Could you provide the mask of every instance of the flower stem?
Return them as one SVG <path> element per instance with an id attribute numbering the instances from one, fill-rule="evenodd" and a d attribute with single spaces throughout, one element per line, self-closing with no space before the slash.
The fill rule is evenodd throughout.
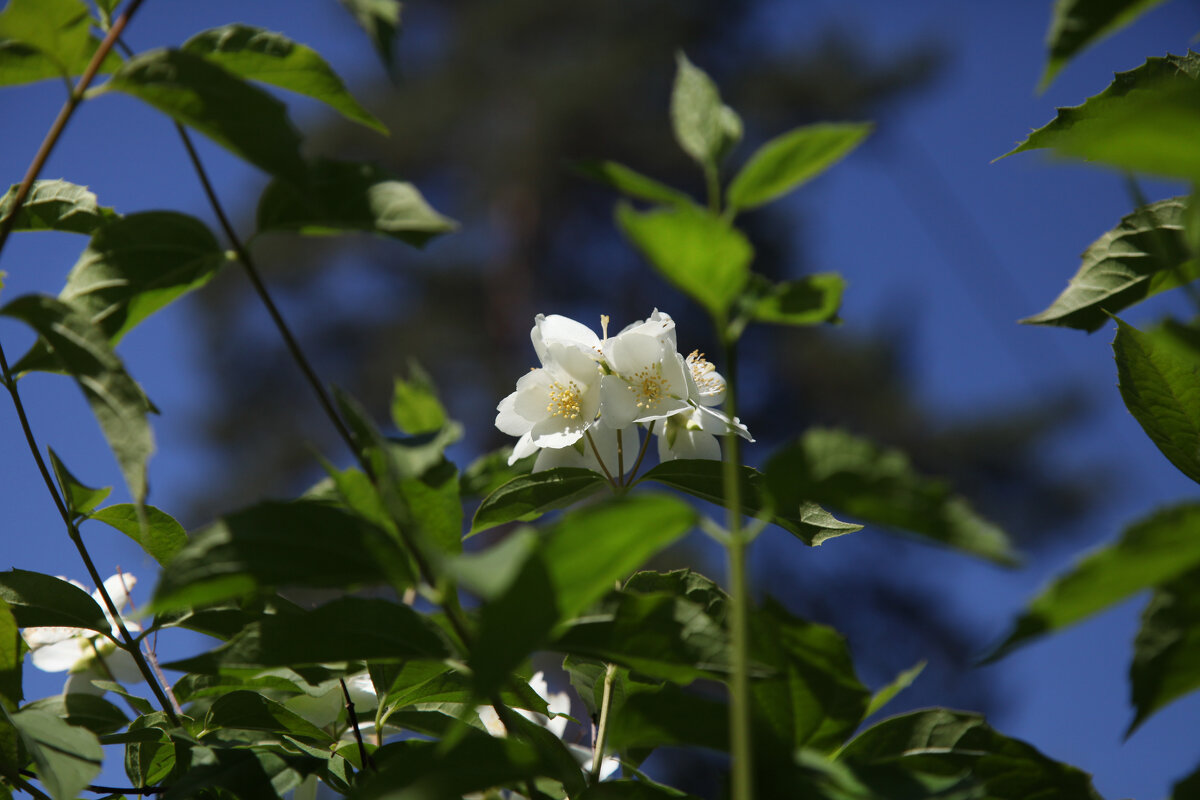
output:
<path id="1" fill-rule="evenodd" d="M 593 748 L 592 765 L 589 776 L 589 782 L 593 784 L 599 782 L 602 763 L 604 758 L 607 739 L 609 718 L 612 701 L 612 690 L 618 667 L 612 663 L 607 663 L 602 692 L 601 706 Z"/>
<path id="2" fill-rule="evenodd" d="M 626 485 L 625 480 L 624 454 L 623 449 L 623 431 L 618 429 L 616 433 L 617 441 L 618 471 L 618 478 L 622 485 Z"/>
<path id="3" fill-rule="evenodd" d="M 631 471 L 629 483 L 631 485 L 640 467 L 647 452 L 653 429 L 653 422 L 651 426 L 647 428 L 645 436 L 643 440 L 636 460 Z"/>
<path id="4" fill-rule="evenodd" d="M 601 469 L 608 480 L 614 487 L 618 487 L 619 485 L 614 478 L 604 463 L 592 436 L 589 430 L 585 430 L 584 434 L 591 448 Z"/>

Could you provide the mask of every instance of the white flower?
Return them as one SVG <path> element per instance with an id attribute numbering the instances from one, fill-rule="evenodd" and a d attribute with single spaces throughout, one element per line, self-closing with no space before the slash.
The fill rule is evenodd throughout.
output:
<path id="1" fill-rule="evenodd" d="M 582 439 L 569 446 L 556 449 L 541 449 L 535 461 L 532 471 L 537 472 L 562 467 L 569 467 L 589 469 L 598 472 L 604 472 L 606 468 L 612 474 L 616 474 L 618 462 L 617 432 L 609 428 L 601 421 L 587 432 L 592 441 Z M 632 438 L 624 441 L 636 441 L 636 433 Z"/>
<path id="2" fill-rule="evenodd" d="M 658 437 L 658 454 L 661 462 L 677 459 L 705 459 L 720 460 L 721 452 L 716 436 L 721 435 L 736 434 L 750 441 L 754 441 L 746 427 L 736 418 L 732 420 L 724 413 L 707 406 L 694 406 L 688 413 L 676 415 L 655 423 L 653 431 Z"/>
<path id="3" fill-rule="evenodd" d="M 531 340 L 540 363 L 545 364 L 547 360 L 547 346 L 553 344 L 578 348 L 588 354 L 593 360 L 601 359 L 601 340 L 590 328 L 572 319 L 559 315 L 546 315 L 538 314 L 535 318 L 535 323 L 531 333 Z M 606 325 L 607 319 L 602 317 Z"/>
<path id="4" fill-rule="evenodd" d="M 30 659 L 37 668 L 49 672 L 70 672 L 64 693 L 80 692 L 94 694 L 104 693 L 90 682 L 94 679 L 111 680 L 124 683 L 140 681 L 143 677 L 132 656 L 98 632 L 81 627 L 25 627 L 23 636 L 30 651 Z M 137 582 L 136 577 L 128 572 L 111 576 L 103 584 L 119 613 L 128 604 L 130 591 Z M 98 590 L 91 594 L 104 611 L 114 637 L 119 636 L 119 628 L 104 604 L 101 594 Z M 126 628 L 133 632 L 140 631 L 140 626 L 130 621 L 125 621 Z M 85 591 L 87 587 L 59 575 L 60 578 Z"/>
<path id="5" fill-rule="evenodd" d="M 694 349 L 685 359 L 688 369 L 690 384 L 689 398 L 703 406 L 713 406 L 718 405 L 723 401 L 726 389 L 726 381 L 710 362 L 705 359 L 703 354 Z"/>
<path id="6" fill-rule="evenodd" d="M 603 351 L 611 372 L 601 379 L 601 415 L 607 425 L 615 429 L 623 429 L 635 423 L 649 422 L 686 411 L 689 407 L 687 400 L 689 392 L 688 369 L 684 360 L 674 349 L 674 336 L 649 334 L 639 324 L 604 342 Z"/>

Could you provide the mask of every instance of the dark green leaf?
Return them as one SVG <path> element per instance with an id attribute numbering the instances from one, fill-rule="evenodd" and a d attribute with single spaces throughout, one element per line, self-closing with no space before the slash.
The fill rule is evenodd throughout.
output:
<path id="1" fill-rule="evenodd" d="M 96 196 L 86 188 L 61 180 L 37 180 L 33 185 L 15 220 L 13 231 L 49 231 L 72 232 L 91 235 L 101 226 L 118 218 L 117 214 L 110 208 L 99 206 Z M 0 221 L 10 215 L 18 187 L 14 184 L 0 200 Z M 0 54 L 5 50 L 4 46 L 0 43 Z"/>
<path id="2" fill-rule="evenodd" d="M 98 736 L 122 730 L 129 722 L 128 717 L 116 706 L 102 697 L 81 692 L 74 692 L 69 694 L 46 697 L 28 704 L 23 710 L 32 710 L 44 712 L 63 719 L 71 725 L 85 728 Z"/>
<path id="3" fill-rule="evenodd" d="M 873 695 L 864 716 L 868 717 L 878 712 L 900 693 L 909 687 L 923 671 L 926 665 L 926 661 L 921 661 L 912 667 L 899 673 L 890 683 L 879 690 Z"/>
<path id="4" fill-rule="evenodd" d="M 173 687 L 173 691 L 180 703 L 187 703 L 199 698 L 218 697 L 237 691 L 242 691 L 282 693 L 286 696 L 303 694 L 304 690 L 297 684 L 298 677 L 294 680 L 274 674 L 250 677 L 242 672 L 222 674 L 207 674 L 189 673 L 180 678 Z"/>
<path id="5" fill-rule="evenodd" d="M 515 520 L 533 520 L 551 510 L 565 507 L 597 493 L 607 482 L 600 473 L 588 469 L 563 467 L 516 477 L 496 489 L 484 499 L 473 519 L 471 534 Z"/>
<path id="6" fill-rule="evenodd" d="M 398 0 L 341 0 L 342 4 L 353 16 L 366 33 L 388 70 L 394 68 L 393 46 L 400 28 L 402 3 Z"/>
<path id="7" fill-rule="evenodd" d="M 199 796 L 213 787 L 220 787 L 222 791 L 242 800 L 271 800 L 281 795 L 274 785 L 274 779 L 289 769 L 287 762 L 274 753 L 244 749 L 225 749 L 192 747 L 190 768 L 177 780 L 173 780 L 167 792 L 160 796 L 165 800 L 185 800 Z"/>
<path id="8" fill-rule="evenodd" d="M 857 146 L 873 128 L 872 123 L 820 123 L 794 129 L 767 142 L 754 153 L 730 183 L 727 192 L 727 201 L 730 207 L 740 211 L 758 207 L 796 189 L 837 162 Z"/>
<path id="9" fill-rule="evenodd" d="M 51 466 L 68 509 L 73 514 L 85 514 L 90 511 L 113 491 L 110 486 L 99 489 L 90 488 L 84 485 L 75 478 L 57 456 L 53 449 L 48 449 Z"/>
<path id="10" fill-rule="evenodd" d="M 688 692 L 670 683 L 656 689 L 643 685 L 628 695 L 619 713 L 610 718 L 610 741 L 613 749 L 623 752 L 629 749 L 649 749 L 662 746 L 694 746 L 719 751 L 728 751 L 728 709 L 724 703 L 699 694 Z"/>
<path id="11" fill-rule="evenodd" d="M 1133 70 L 1117 74 L 1108 88 L 1079 106 L 1059 109 L 1055 119 L 1031 133 L 1027 139 L 1006 155 L 1038 148 L 1050 148 L 1058 155 L 1098 162 L 1114 167 L 1173 178 L 1200 179 L 1200 155 L 1192 145 L 1194 131 L 1200 123 L 1200 55 L 1190 52 L 1184 56 L 1155 57 Z"/>
<path id="12" fill-rule="evenodd" d="M 516 477 L 529 474 L 537 455 L 531 455 L 519 460 L 511 466 L 507 463 L 513 449 L 506 446 L 479 457 L 469 465 L 460 477 L 460 491 L 463 498 L 485 497 Z"/>
<path id="13" fill-rule="evenodd" d="M 1140 591 L 1167 583 L 1200 565 L 1200 504 L 1186 504 L 1163 510 L 1127 528 L 1118 542 L 1096 550 L 1055 581 L 1032 601 L 1016 622 L 1014 631 L 988 659 L 996 659 L 1032 638 L 1061 629 L 1128 598 Z"/>
<path id="14" fill-rule="evenodd" d="M 673 205 L 690 206 L 695 204 L 687 194 L 652 179 L 616 162 L 595 160 L 586 160 L 573 164 L 575 171 L 580 174 L 627 196 L 663 205 Z"/>
<path id="15" fill-rule="evenodd" d="M 319 159 L 307 165 L 304 182 L 277 180 L 268 185 L 261 196 L 257 211 L 257 232 L 286 231 L 309 235 L 327 235 L 358 231 L 374 233 L 395 238 L 420 248 L 432 238 L 456 230 L 457 223 L 434 210 L 413 184 L 397 179 L 379 167 L 369 164 Z"/>
<path id="16" fill-rule="evenodd" d="M 463 511 L 460 497 L 457 469 L 451 462 L 445 460 L 439 465 L 432 468 L 419 478 L 403 479 L 398 486 L 407 506 L 409 520 L 420 530 L 423 540 L 434 543 L 442 552 L 453 553 L 462 551 L 463 525 Z"/>
<path id="17" fill-rule="evenodd" d="M 399 554 L 387 534 L 358 516 L 330 504 L 311 501 L 298 501 L 290 503 L 266 502 L 228 516 L 193 536 L 189 543 L 165 566 L 153 602 L 157 611 L 213 603 L 282 586 L 325 587 L 343 589 L 386 582 L 397 575 Z"/>
<path id="18" fill-rule="evenodd" d="M 26 749 L 32 757 L 37 769 L 38 778 L 54 800 L 74 800 L 100 771 L 103 758 L 103 751 L 95 735 L 84 728 L 73 726 L 53 715 L 43 711 L 29 710 L 8 715 L 9 720 L 15 726 Z"/>
<path id="19" fill-rule="evenodd" d="M 741 138 L 742 128 L 740 120 L 731 108 L 722 104 L 718 89 L 709 76 L 690 62 L 680 51 L 677 55 L 677 70 L 671 98 L 670 113 L 675 138 L 685 152 L 709 171 L 714 168 Z"/>
<path id="20" fill-rule="evenodd" d="M 798 504 L 813 503 L 873 523 L 910 532 L 939 543 L 1004 564 L 1014 563 L 1015 556 L 1003 531 L 977 515 L 963 498 L 953 494 L 943 482 L 918 475 L 904 454 L 896 450 L 882 450 L 870 442 L 839 430 L 811 429 L 799 441 L 773 454 L 765 469 L 766 487 L 780 508 L 795 508 Z"/>
<path id="21" fill-rule="evenodd" d="M 139 518 L 137 507 L 131 504 L 117 504 L 100 509 L 89 515 L 89 519 L 103 522 L 125 534 L 138 543 L 146 553 L 156 560 L 160 565 L 164 565 L 188 543 L 188 537 L 182 526 L 168 514 L 153 506 L 144 506 L 145 528 Z"/>
<path id="22" fill-rule="evenodd" d="M 90 680 L 91 685 L 105 692 L 112 692 L 122 698 L 136 712 L 142 714 L 152 713 L 154 706 L 147 700 L 126 690 L 122 685 L 112 681 L 100 680 L 94 678 Z"/>
<path id="23" fill-rule="evenodd" d="M 360 105 L 350 93 L 341 79 L 317 52 L 278 33 L 240 24 L 231 24 L 199 33 L 184 43 L 181 49 L 186 52 L 202 56 L 240 77 L 262 82 L 307 96 L 327 104 L 347 118 L 386 135 L 387 127 Z"/>
<path id="24" fill-rule="evenodd" d="M 1200 767 L 1197 770 L 1174 784 L 1172 793 L 1171 800 L 1191 800 L 1199 795 L 1200 791 Z"/>
<path id="25" fill-rule="evenodd" d="M 84 71 L 96 52 L 99 42 L 90 32 L 92 22 L 86 4 L 79 0 L 9 0 L 0 17 L 0 40 L 8 40 L 0 44 L 0 85 L 13 85 L 55 77 L 79 75 Z M 110 50 L 101 66 L 101 72 L 110 72 L 120 64 L 120 57 Z"/>
<path id="26" fill-rule="evenodd" d="M 747 282 L 753 249 L 744 235 L 716 216 L 699 208 L 681 207 L 640 213 L 622 202 L 616 210 L 617 223 L 623 232 L 658 272 L 671 283 L 705 307 L 714 316 L 721 319 Z"/>
<path id="27" fill-rule="evenodd" d="M 285 106 L 269 94 L 200 56 L 175 50 L 159 49 L 137 55 L 122 66 L 102 88 L 120 91 L 138 98 L 183 124 L 194 128 L 239 157 L 275 176 L 301 183 L 305 178 L 304 165 L 299 153 L 300 136 L 288 118 Z"/>
<path id="28" fill-rule="evenodd" d="M 410 376 L 407 380 L 399 377 L 395 378 L 391 411 L 392 418 L 397 427 L 407 435 L 417 435 L 434 433 L 446 424 L 447 416 L 429 374 L 413 361 L 409 368 Z"/>
<path id="29" fill-rule="evenodd" d="M 149 402 L 141 388 L 126 372 L 121 361 L 113 351 L 103 331 L 81 311 L 53 298 L 29 295 L 18 298 L 0 309 L 0 314 L 20 319 L 30 325 L 49 345 L 61 369 L 71 375 L 80 386 L 117 460 L 135 503 L 144 500 L 147 491 L 146 462 L 154 448 L 152 433 L 147 418 Z"/>
<path id="30" fill-rule="evenodd" d="M 1081 266 L 1066 288 L 1048 309 L 1020 321 L 1027 324 L 1059 325 L 1093 332 L 1108 322 L 1110 315 L 1156 294 L 1179 286 L 1200 276 L 1200 264 L 1189 256 L 1190 249 L 1185 242 L 1184 225 L 1190 202 L 1187 197 L 1175 197 L 1149 204 L 1122 218 L 1120 223 L 1089 246 L 1082 256 Z"/>
<path id="31" fill-rule="evenodd" d="M 809 545 L 818 545 L 830 538 L 859 530 L 863 526 L 839 521 L 813 503 L 801 503 L 793 507 L 772 508 L 771 498 L 764 492 L 764 479 L 762 473 L 744 465 L 741 469 L 742 483 L 741 488 L 742 510 L 745 515 L 756 517 L 766 515 L 768 519 L 791 533 Z M 679 459 L 661 463 L 644 474 L 641 479 L 660 483 L 722 506 L 725 504 L 722 462 L 690 459 Z"/>
<path id="32" fill-rule="evenodd" d="M 581 767 L 563 740 L 545 727 L 519 714 L 512 714 L 510 721 L 512 728 L 510 734 L 532 744 L 537 750 L 543 765 L 542 770 L 547 776 L 561 783 L 568 797 L 574 797 L 583 791 L 585 784 Z"/>
<path id="33" fill-rule="evenodd" d="M 844 279 L 836 273 L 824 273 L 775 284 L 760 276 L 752 275 L 744 296 L 739 300 L 746 308 L 747 320 L 765 323 L 804 326 L 820 324 L 837 320 L 845 285 Z"/>
<path id="34" fill-rule="evenodd" d="M 22 669 L 24 645 L 16 618 L 4 596 L 0 596 L 0 705 L 14 711 L 23 699 L 22 678 Z M 4 745 L 3 738 L 0 734 L 0 750 Z M 0 752 L 0 759 L 7 755 Z"/>
<path id="35" fill-rule="evenodd" d="M 1039 82 L 1039 90 L 1045 90 L 1068 61 L 1084 49 L 1129 24 L 1143 13 L 1159 4 L 1163 0 L 1060 0 L 1055 3 L 1047 38 L 1049 49 L 1047 63 Z"/>
<path id="36" fill-rule="evenodd" d="M 979 715 L 940 709 L 931 709 L 903 715 L 886 720 L 860 734 L 841 753 L 840 760 L 855 766 L 907 763 L 930 773 L 956 775 L 967 769 L 988 789 L 986 796 L 998 800 L 1027 800 L 1032 797 L 1060 800 L 1100 800 L 1087 775 L 1076 768 L 1051 760 L 1026 743 L 1003 736 L 989 727 Z"/>
<path id="37" fill-rule="evenodd" d="M 695 796 L 660 785 L 642 781 L 624 780 L 613 780 L 593 785 L 577 797 L 577 800 L 699 800 Z"/>
<path id="38" fill-rule="evenodd" d="M 443 658 L 447 655 L 446 645 L 439 634 L 425 618 L 407 606 L 378 598 L 342 597 L 310 611 L 297 611 L 270 615 L 250 624 L 230 641 L 213 651 L 166 666 L 174 669 L 210 674 L 229 669 L 254 669 L 376 659 Z"/>
<path id="39" fill-rule="evenodd" d="M 134 786 L 139 787 L 155 784 L 167 777 L 176 764 L 176 747 L 164 728 L 170 725 L 162 711 L 138 717 L 131 723 L 128 736 L 137 738 L 127 742 L 125 753 L 125 770 Z"/>
<path id="40" fill-rule="evenodd" d="M 395 671 L 381 705 L 385 705 L 394 710 L 431 704 L 468 704 L 478 699 L 474 686 L 466 673 L 439 662 L 410 660 L 394 666 Z M 512 708 L 523 708 L 545 714 L 547 707 L 545 700 L 531 691 L 520 696 L 512 692 L 505 691 L 501 693 L 503 701 Z M 373 662 L 370 666 L 373 676 L 380 664 Z"/>
<path id="41" fill-rule="evenodd" d="M 78 627 L 101 632 L 107 635 L 111 629 L 102 609 L 90 594 L 63 579 L 35 572 L 13 569 L 6 572 L 0 572 L 0 598 L 7 602 L 20 627 Z"/>
<path id="42" fill-rule="evenodd" d="M 315 741 L 324 744 L 332 743 L 332 737 L 327 733 L 277 702 L 269 699 L 254 691 L 234 691 L 218 698 L 209 709 L 205 719 L 203 737 L 206 733 L 226 729 L 255 730 Z"/>
<path id="43" fill-rule="evenodd" d="M 1200 350 L 1200 331 L 1170 320 L 1153 330 L 1142 332 L 1117 319 L 1118 329 L 1113 345 L 1121 394 L 1126 406 L 1161 452 L 1182 472 L 1194 481 L 1200 482 Z"/>
<path id="44" fill-rule="evenodd" d="M 1148 717 L 1174 700 L 1200 688 L 1200 570 L 1194 570 L 1157 589 L 1143 614 L 1142 625 L 1135 639 L 1133 660 L 1130 670 L 1130 683 L 1136 715 L 1127 733 L 1132 734 Z"/>

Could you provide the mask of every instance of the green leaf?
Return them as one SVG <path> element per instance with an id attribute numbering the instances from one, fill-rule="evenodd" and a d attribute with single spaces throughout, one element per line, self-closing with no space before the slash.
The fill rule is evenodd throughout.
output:
<path id="1" fill-rule="evenodd" d="M 6 602 L 20 627 L 68 627 L 83 628 L 109 634 L 111 627 L 98 603 L 90 594 L 64 579 L 19 569 L 13 569 L 6 572 L 0 572 L 0 598 Z"/>
<path id="2" fill-rule="evenodd" d="M 358 231 L 367 232 L 398 239 L 416 247 L 423 247 L 429 240 L 457 229 L 457 223 L 434 210 L 413 184 L 399 180 L 379 167 L 370 164 L 318 159 L 305 166 L 304 182 L 277 180 L 268 185 L 261 196 L 257 211 L 258 233 L 277 231 L 294 232 L 306 235 L 327 235 Z"/>
<path id="3" fill-rule="evenodd" d="M 86 188 L 61 180 L 36 180 L 15 219 L 13 231 L 51 231 L 70 232 L 92 235 L 99 227 L 119 218 L 111 208 L 99 206 L 96 196 Z M 0 200 L 0 221 L 11 215 L 13 202 L 19 186 L 14 184 Z"/>
<path id="4" fill-rule="evenodd" d="M 753 249 L 743 234 L 715 215 L 697 208 L 681 207 L 640 213 L 622 202 L 616 210 L 617 223 L 623 232 L 659 273 L 671 283 L 705 307 L 715 318 L 722 319 L 748 280 Z"/>
<path id="5" fill-rule="evenodd" d="M 176 765 L 176 748 L 165 729 L 170 724 L 163 711 L 141 716 L 131 723 L 128 736 L 137 735 L 137 739 L 127 743 L 125 755 L 125 770 L 134 786 L 141 787 L 155 784 L 167 777 Z"/>
<path id="6" fill-rule="evenodd" d="M 836 321 L 846 284 L 844 279 L 836 273 L 821 273 L 775 284 L 758 275 L 752 275 L 743 296 L 739 301 L 746 309 L 747 320 L 765 323 L 801 326 L 813 325 Z"/>
<path id="7" fill-rule="evenodd" d="M 106 487 L 99 489 L 90 488 L 84 485 L 74 477 L 58 457 L 52 448 L 48 448 L 49 459 L 64 500 L 70 513 L 75 515 L 88 513 L 111 493 L 111 487 Z"/>
<path id="8" fill-rule="evenodd" d="M 483 455 L 474 460 L 460 476 L 460 492 L 464 498 L 485 497 L 516 477 L 529 474 L 536 459 L 536 453 L 519 460 L 510 466 L 508 460 L 512 452 L 512 447 L 507 446 Z"/>
<path id="9" fill-rule="evenodd" d="M 407 380 L 399 377 L 395 377 L 391 410 L 391 415 L 394 422 L 401 431 L 409 435 L 417 435 L 433 433 L 441 429 L 447 423 L 447 415 L 439 399 L 431 377 L 416 362 L 411 362 L 409 368 L 410 376 Z"/>
<path id="10" fill-rule="evenodd" d="M 102 330 L 81 311 L 53 298 L 29 295 L 18 298 L 0 309 L 0 314 L 20 319 L 30 325 L 49 345 L 61 369 L 71 375 L 81 388 L 118 462 L 132 497 L 140 504 L 147 493 L 146 462 L 154 448 L 153 437 L 147 418 L 150 405 L 142 389 L 126 372 L 121 361 L 113 351 Z"/>
<path id="11" fill-rule="evenodd" d="M 300 183 L 305 179 L 305 170 L 300 154 L 300 136 L 288 118 L 285 106 L 269 94 L 200 56 L 175 50 L 157 49 L 135 56 L 122 66 L 102 88 L 119 91 L 140 99 L 184 125 L 194 128 L 242 159 L 277 177 Z"/>
<path id="12" fill-rule="evenodd" d="M 231 24 L 196 34 L 181 46 L 182 51 L 202 56 L 238 76 L 295 92 L 325 103 L 348 119 L 384 134 L 388 133 L 387 127 L 358 103 L 348 90 L 342 80 L 317 52 L 278 33 L 240 24 Z"/>
<path id="13" fill-rule="evenodd" d="M 1174 197 L 1146 205 L 1123 217 L 1119 224 L 1090 245 L 1083 254 L 1079 269 L 1066 288 L 1048 309 L 1020 321 L 1026 324 L 1058 325 L 1093 332 L 1108 322 L 1111 315 L 1161 292 L 1175 288 L 1200 277 L 1200 262 L 1191 258 L 1184 232 L 1190 201 L 1185 197 Z"/>
<path id="14" fill-rule="evenodd" d="M 694 202 L 688 195 L 667 185 L 657 181 L 616 162 L 596 160 L 584 160 L 573 164 L 574 171 L 579 174 L 629 197 L 669 206 L 693 206 Z"/>
<path id="15" fill-rule="evenodd" d="M 811 429 L 799 441 L 780 450 L 769 459 L 765 472 L 766 486 L 780 508 L 795 508 L 797 504 L 814 503 L 871 523 L 912 532 L 923 538 L 1006 565 L 1016 562 L 1005 533 L 975 513 L 965 499 L 952 493 L 943 482 L 918 475 L 903 452 L 882 449 L 870 442 L 839 430 Z"/>
<path id="16" fill-rule="evenodd" d="M 312 501 L 298 501 L 289 503 L 267 502 L 233 513 L 198 533 L 165 566 L 152 604 L 157 611 L 214 603 L 281 586 L 297 586 L 345 589 L 382 583 L 397 576 L 397 561 L 401 556 L 386 533 L 358 516 L 330 504 Z"/>
<path id="17" fill-rule="evenodd" d="M 1060 108 L 1055 119 L 1032 133 L 1007 155 L 1039 148 L 1050 148 L 1058 155 L 1103 163 L 1109 166 L 1171 178 L 1200 179 L 1200 155 L 1192 145 L 1193 133 L 1200 120 L 1200 54 L 1190 52 L 1183 57 L 1171 55 L 1162 58 L 1150 58 L 1141 66 L 1127 72 L 1117 73 L 1112 84 L 1103 92 L 1074 107 Z"/>
<path id="18" fill-rule="evenodd" d="M 764 490 L 764 475 L 755 469 L 743 466 L 740 470 L 742 510 L 747 516 L 764 517 L 783 528 L 807 544 L 815 546 L 830 538 L 861 530 L 861 525 L 841 522 L 813 503 L 802 503 L 792 508 L 774 508 L 770 497 Z M 721 506 L 725 506 L 723 464 L 718 461 L 695 459 L 678 459 L 661 463 L 645 473 L 640 480 L 656 482 L 687 493 Z"/>
<path id="19" fill-rule="evenodd" d="M 1200 482 L 1200 375 L 1200 331 L 1170 320 L 1150 331 L 1142 332 L 1118 319 L 1118 331 L 1113 344 L 1121 394 L 1126 406 L 1149 437 L 1174 466 L 1194 481 Z"/>
<path id="20" fill-rule="evenodd" d="M 1200 570 L 1194 570 L 1156 589 L 1143 614 L 1141 627 L 1134 642 L 1134 655 L 1130 670 L 1131 699 L 1137 713 L 1126 734 L 1130 735 L 1155 712 L 1177 699 L 1200 687 Z"/>
<path id="21" fill-rule="evenodd" d="M 868 717 L 878 712 L 900 693 L 909 687 L 926 667 L 926 661 L 922 660 L 912 667 L 899 673 L 890 683 L 879 690 L 873 695 L 864 716 Z"/>
<path id="22" fill-rule="evenodd" d="M 275 693 L 282 693 L 286 696 L 297 696 L 306 693 L 297 682 L 301 680 L 298 676 L 293 680 L 273 674 L 251 677 L 243 673 L 211 674 L 188 673 L 178 680 L 172 690 L 181 703 L 187 703 L 199 698 L 215 698 L 237 691 L 263 692 L 268 690 Z"/>
<path id="23" fill-rule="evenodd" d="M 644 683 L 627 697 L 618 714 L 611 716 L 609 733 L 612 749 L 622 752 L 631 749 L 648 749 L 664 746 L 695 746 L 717 751 L 728 751 L 728 707 L 723 703 L 704 695 L 688 693 L 676 685 L 667 683 L 659 687 L 647 687 Z"/>
<path id="24" fill-rule="evenodd" d="M 707 170 L 712 170 L 742 137 L 741 123 L 734 111 L 723 104 L 716 86 L 706 73 L 693 65 L 680 51 L 676 56 L 677 70 L 670 103 L 670 114 L 675 138 L 685 152 Z"/>
<path id="25" fill-rule="evenodd" d="M 400 29 L 402 3 L 398 0 L 341 0 L 342 4 L 353 16 L 366 33 L 389 72 L 394 66 L 393 48 L 395 40 Z"/>
<path id="26" fill-rule="evenodd" d="M 17 620 L 6 599 L 0 595 L 0 705 L 14 711 L 23 699 L 22 680 L 22 670 L 24 642 L 20 634 Z M 0 751 L 5 743 L 0 737 Z M 0 752 L 0 759 L 9 754 Z"/>
<path id="27" fill-rule="evenodd" d="M 275 753 L 245 749 L 193 747 L 189 750 L 191 758 L 189 766 L 162 796 L 166 800 L 183 800 L 201 796 L 219 786 L 221 791 L 243 800 L 255 799 L 272 800 L 284 793 L 275 789 L 274 780 L 290 770 L 288 762 Z"/>
<path id="28" fill-rule="evenodd" d="M 0 43 L 0 85 L 13 85 L 58 77 L 79 75 L 84 71 L 97 50 L 99 42 L 91 33 L 92 21 L 86 5 L 80 0 L 9 0 L 0 17 L 0 40 L 8 40 Z M 120 57 L 110 50 L 101 66 L 101 73 L 110 72 L 120 65 Z"/>
<path id="29" fill-rule="evenodd" d="M 1188 800 L 1197 796 L 1197 792 L 1200 792 L 1200 767 L 1197 770 L 1174 784 L 1172 793 L 1171 800 Z"/>
<path id="30" fill-rule="evenodd" d="M 89 519 L 103 522 L 127 535 L 141 546 L 143 550 L 160 564 L 165 566 L 188 542 L 187 534 L 181 525 L 168 514 L 153 506 L 143 506 L 145 528 L 139 516 L 138 508 L 131 504 L 117 504 L 100 509 L 90 514 Z"/>
<path id="31" fill-rule="evenodd" d="M 235 669 L 257 669 L 362 660 L 441 659 L 448 655 L 445 643 L 436 629 L 426 618 L 405 605 L 382 599 L 349 596 L 337 599 L 310 611 L 294 611 L 269 615 L 249 624 L 229 642 L 210 652 L 167 665 L 171 669 L 208 674 Z"/>
<path id="32" fill-rule="evenodd" d="M 280 703 L 269 699 L 256 692 L 241 690 L 225 694 L 218 698 L 209 709 L 204 721 L 204 731 L 199 734 L 201 738 L 208 734 L 226 729 L 251 730 L 260 731 L 314 741 L 324 744 L 331 744 L 334 740 L 328 733 L 286 708 Z"/>
<path id="33" fill-rule="evenodd" d="M 84 728 L 74 726 L 44 711 L 30 710 L 5 715 L 16 728 L 25 747 L 36 765 L 38 779 L 54 800 L 74 800 L 100 771 L 103 758 L 103 751 L 95 735 Z"/>
<path id="34" fill-rule="evenodd" d="M 102 697 L 81 692 L 73 692 L 65 695 L 57 695 L 40 699 L 27 705 L 23 710 L 32 710 L 44 712 L 63 719 L 71 725 L 82 727 L 99 736 L 124 729 L 129 723 L 128 717 L 116 706 Z"/>
<path id="35" fill-rule="evenodd" d="M 1011 634 L 987 659 L 995 660 L 1031 639 L 1066 627 L 1146 589 L 1163 585 L 1200 565 L 1200 504 L 1186 504 L 1159 511 L 1127 528 L 1119 541 L 1096 550 L 1059 577 L 1036 597 L 1018 619 Z"/>
<path id="36" fill-rule="evenodd" d="M 794 190 L 830 167 L 854 149 L 873 129 L 872 123 L 821 123 L 797 128 L 768 141 L 755 152 L 734 178 L 727 189 L 727 203 L 731 208 L 742 211 L 758 207 Z"/>
<path id="37" fill-rule="evenodd" d="M 449 460 L 443 460 L 439 465 L 428 470 L 421 477 L 404 479 L 399 484 L 399 491 L 407 507 L 409 521 L 419 529 L 423 540 L 434 543 L 442 552 L 451 553 L 461 552 L 463 533 L 463 510 L 459 492 L 459 483 L 457 469 Z"/>
<path id="38" fill-rule="evenodd" d="M 667 787 L 638 780 L 611 780 L 593 785 L 581 794 L 577 796 L 577 800 L 699 800 L 695 796 Z"/>
<path id="39" fill-rule="evenodd" d="M 1060 800 L 1099 800 L 1088 775 L 1073 767 L 1051 760 L 1026 743 L 1003 736 L 989 727 L 979 715 L 941 709 L 931 709 L 903 715 L 886 720 L 860 734 L 841 753 L 840 760 L 854 766 L 868 766 L 878 764 L 909 764 L 933 774 L 955 775 L 969 769 L 974 778 L 986 787 L 986 797 L 998 800 L 1027 800 L 1032 797 Z"/>
<path id="40" fill-rule="evenodd" d="M 1069 60 L 1088 47 L 1129 24 L 1142 14 L 1162 2 L 1162 0 L 1056 0 L 1047 36 L 1048 54 L 1047 64 L 1039 81 L 1038 91 L 1044 91 Z"/>
<path id="41" fill-rule="evenodd" d="M 517 476 L 496 489 L 486 497 L 476 512 L 470 533 L 474 534 L 502 524 L 518 520 L 532 520 L 552 510 L 565 507 L 597 493 L 608 482 L 600 473 L 582 468 L 556 468 L 532 474 Z"/>

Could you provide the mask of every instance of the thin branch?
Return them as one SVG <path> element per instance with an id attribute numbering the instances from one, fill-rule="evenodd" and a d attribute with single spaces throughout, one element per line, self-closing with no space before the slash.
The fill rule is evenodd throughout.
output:
<path id="1" fill-rule="evenodd" d="M 588 780 L 593 784 L 599 782 L 602 763 L 604 759 L 612 700 L 612 692 L 617 670 L 616 664 L 607 663 L 602 692 L 600 714 L 593 746 L 592 764 Z"/>
<path id="2" fill-rule="evenodd" d="M 613 477 L 604 463 L 592 436 L 590 430 L 585 430 L 584 434 L 602 471 L 610 483 L 615 487 L 620 486 Z"/>
<path id="3" fill-rule="evenodd" d="M 340 678 L 339 682 L 345 701 L 345 707 L 353 730 L 363 768 L 374 771 L 375 767 L 372 757 L 367 750 L 362 736 L 357 714 L 344 678 Z"/>

